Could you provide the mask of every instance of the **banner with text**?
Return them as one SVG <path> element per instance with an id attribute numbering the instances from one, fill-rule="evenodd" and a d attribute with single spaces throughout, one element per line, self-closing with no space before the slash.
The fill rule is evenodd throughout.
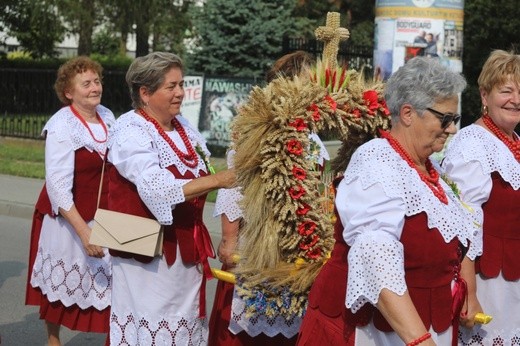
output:
<path id="1" fill-rule="evenodd" d="M 198 128 L 201 109 L 202 96 L 203 92 L 203 84 L 204 78 L 201 76 L 184 76 L 184 87 L 185 95 L 181 107 L 181 114 L 190 122 L 193 127 Z"/>
<path id="2" fill-rule="evenodd" d="M 385 80 L 396 70 L 412 57 L 420 55 L 440 59 L 442 63 L 450 67 L 453 71 L 462 72 L 463 30 L 464 0 L 376 0 L 374 63 L 376 77 Z"/>
<path id="3" fill-rule="evenodd" d="M 202 108 L 199 123 L 199 129 L 208 142 L 208 144 L 225 147 L 229 146 L 231 140 L 230 135 L 230 125 L 233 118 L 237 113 L 238 107 L 247 99 L 255 81 L 254 79 L 224 77 L 206 77 L 204 81 L 204 87 L 202 101 Z"/>

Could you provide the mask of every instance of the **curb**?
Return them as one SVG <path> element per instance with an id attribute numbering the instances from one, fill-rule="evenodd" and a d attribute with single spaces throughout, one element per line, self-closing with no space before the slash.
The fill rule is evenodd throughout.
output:
<path id="1" fill-rule="evenodd" d="M 34 211 L 34 205 L 30 205 L 21 203 L 18 203 L 10 201 L 0 200 L 0 215 L 28 219 L 32 219 Z"/>

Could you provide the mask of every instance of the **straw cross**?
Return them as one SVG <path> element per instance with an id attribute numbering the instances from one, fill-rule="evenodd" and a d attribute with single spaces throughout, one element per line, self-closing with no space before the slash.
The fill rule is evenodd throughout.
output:
<path id="1" fill-rule="evenodd" d="M 326 26 L 318 27 L 315 31 L 316 38 L 319 40 L 324 41 L 323 58 L 329 69 L 334 70 L 337 64 L 337 56 L 340 41 L 343 41 L 348 39 L 350 35 L 348 29 L 340 27 L 340 14 L 337 12 L 327 12 Z"/>

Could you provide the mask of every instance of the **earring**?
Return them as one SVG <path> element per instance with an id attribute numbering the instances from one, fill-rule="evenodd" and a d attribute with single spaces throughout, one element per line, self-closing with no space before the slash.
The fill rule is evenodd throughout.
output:
<path id="1" fill-rule="evenodd" d="M 482 115 L 488 115 L 488 107 L 487 105 L 483 105 L 482 110 Z"/>

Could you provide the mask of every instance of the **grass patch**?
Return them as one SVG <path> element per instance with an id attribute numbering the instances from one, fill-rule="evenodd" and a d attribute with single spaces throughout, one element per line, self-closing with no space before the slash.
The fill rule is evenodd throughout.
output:
<path id="1" fill-rule="evenodd" d="M 11 138 L 0 138 L 0 174 L 10 175 L 23 177 L 45 179 L 44 153 L 45 149 L 45 141 L 41 140 L 34 140 Z M 211 162 L 217 172 L 226 169 L 226 158 L 212 158 Z M 207 202 L 215 202 L 217 192 L 213 191 L 208 194 Z"/>
<path id="2" fill-rule="evenodd" d="M 0 138 L 0 174 L 12 175 L 17 176 L 44 179 L 45 175 L 44 158 L 45 142 L 40 140 L 31 140 L 11 138 Z"/>

